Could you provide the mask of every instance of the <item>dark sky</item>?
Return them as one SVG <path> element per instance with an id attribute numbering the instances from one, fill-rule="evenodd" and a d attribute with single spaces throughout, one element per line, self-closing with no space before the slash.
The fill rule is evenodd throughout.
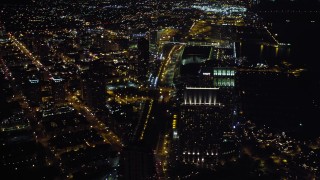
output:
<path id="1" fill-rule="evenodd" d="M 30 0 L 1 0 L 0 3 L 1 4 L 28 4 L 32 1 Z"/>
<path id="2" fill-rule="evenodd" d="M 265 4 L 282 5 L 286 6 L 289 5 L 307 6 L 310 6 L 318 5 L 320 4 L 320 0 L 260 0 L 261 4 L 265 5 Z"/>

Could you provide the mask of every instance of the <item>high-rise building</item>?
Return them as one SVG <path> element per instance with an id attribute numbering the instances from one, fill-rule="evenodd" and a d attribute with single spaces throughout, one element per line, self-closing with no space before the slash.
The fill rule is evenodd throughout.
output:
<path id="1" fill-rule="evenodd" d="M 177 117 L 174 118 L 173 140 L 176 151 L 174 155 L 177 160 L 186 163 L 208 168 L 213 168 L 224 161 L 237 156 L 239 152 L 237 146 L 238 145 L 236 135 L 233 128 L 233 123 L 235 119 L 236 112 L 235 111 L 237 106 L 236 102 L 235 83 L 235 77 L 236 71 L 234 68 L 226 67 L 202 67 L 196 79 L 197 83 L 190 83 L 193 84 L 197 84 L 197 87 L 185 87 L 182 91 L 182 96 L 180 104 L 180 111 Z"/>
<path id="2" fill-rule="evenodd" d="M 87 105 L 93 108 L 98 108 L 96 109 L 103 108 L 105 104 L 105 97 L 106 97 L 105 93 L 105 89 L 104 84 L 103 84 L 98 80 L 94 77 L 90 76 L 92 77 L 87 77 L 82 79 L 82 98 Z"/>
<path id="3" fill-rule="evenodd" d="M 201 68 L 199 75 L 199 85 L 205 87 L 222 87 L 231 89 L 235 87 L 235 75 L 236 71 L 234 68 L 230 67 L 204 67 L 206 68 Z"/>
<path id="4" fill-rule="evenodd" d="M 56 105 L 59 104 L 65 103 L 66 94 L 65 87 L 65 80 L 59 77 L 53 77 L 51 80 L 51 86 L 52 96 L 53 100 Z"/>
<path id="5" fill-rule="evenodd" d="M 26 91 L 25 91 L 28 101 L 30 105 L 30 106 L 39 107 L 41 103 L 41 84 L 40 79 L 34 76 L 33 76 L 29 78 L 28 77 L 26 84 L 25 82 L 25 87 Z"/>
<path id="6" fill-rule="evenodd" d="M 221 103 L 219 97 L 220 88 L 194 88 L 188 87 L 184 90 L 183 101 L 180 107 L 180 119 L 178 131 L 179 139 L 179 152 L 180 160 L 186 163 L 190 163 L 204 166 L 213 167 L 217 165 L 220 155 L 220 145 L 222 141 L 223 133 L 228 127 L 230 116 L 224 104 Z"/>
<path id="7" fill-rule="evenodd" d="M 149 41 L 144 38 L 140 38 L 138 42 L 138 75 L 141 80 L 145 80 L 147 77 L 149 62 Z"/>
<path id="8" fill-rule="evenodd" d="M 149 51 L 151 55 L 152 57 L 152 55 L 156 55 L 158 46 L 158 42 L 160 37 L 160 33 L 158 33 L 162 31 L 151 30 L 149 34 Z"/>
<path id="9" fill-rule="evenodd" d="M 82 95 L 82 99 L 86 104 L 95 109 L 101 109 L 105 107 L 106 101 L 106 91 L 105 74 L 105 67 L 102 61 L 93 61 L 89 66 L 89 70 L 84 73 L 82 77 L 81 86 Z"/>

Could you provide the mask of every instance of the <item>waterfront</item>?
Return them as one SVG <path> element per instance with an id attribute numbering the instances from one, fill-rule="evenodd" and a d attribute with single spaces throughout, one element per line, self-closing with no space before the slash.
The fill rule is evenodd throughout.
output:
<path id="1" fill-rule="evenodd" d="M 245 95 L 243 104 L 248 113 L 248 118 L 260 125 L 266 125 L 282 131 L 287 131 L 296 137 L 301 138 L 317 137 L 319 134 L 317 123 L 315 120 L 320 118 L 320 113 L 319 102 L 320 98 L 318 93 L 320 89 L 319 67 L 320 63 L 317 59 L 319 59 L 318 48 L 312 41 L 320 38 L 319 18 L 316 16 L 313 17 L 316 22 L 311 22 L 310 15 L 285 13 L 276 13 L 272 14 L 260 13 L 265 21 L 272 24 L 271 32 L 278 35 L 279 41 L 291 45 L 278 48 L 274 47 L 264 47 L 261 53 L 260 45 L 255 44 L 247 45 L 243 45 L 242 51 L 242 55 L 247 56 L 249 61 L 253 64 L 260 63 L 265 63 L 271 66 L 284 64 L 283 62 L 289 63 L 291 66 L 305 69 L 299 77 L 290 77 L 274 75 L 274 77 L 270 76 L 265 76 L 259 79 L 252 74 L 251 78 L 247 76 L 245 81 L 249 83 L 246 88 L 250 89 L 253 93 Z M 289 23 L 285 22 L 289 19 Z"/>

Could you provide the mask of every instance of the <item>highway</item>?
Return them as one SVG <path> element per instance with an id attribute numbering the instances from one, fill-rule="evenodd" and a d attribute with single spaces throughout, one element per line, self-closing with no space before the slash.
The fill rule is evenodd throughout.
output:
<path id="1" fill-rule="evenodd" d="M 152 109 L 154 106 L 153 102 L 154 103 L 158 102 L 160 95 L 157 93 L 162 91 L 162 87 L 159 87 L 159 82 L 163 83 L 164 84 L 168 84 L 163 82 L 169 78 L 164 78 L 167 72 L 168 65 L 175 67 L 175 62 L 174 60 L 171 64 L 171 59 L 172 61 L 174 55 L 182 49 L 183 45 L 179 44 L 173 44 L 175 45 L 170 44 L 170 50 L 166 51 L 163 52 L 163 56 L 164 58 L 161 62 L 161 64 L 157 71 L 153 73 L 153 76 L 151 76 L 150 81 L 150 89 L 151 89 L 156 92 L 156 95 L 152 97 L 151 101 L 148 101 L 147 105 L 145 107 L 144 111 L 148 113 L 143 113 L 142 120 L 144 121 L 142 130 L 139 132 L 140 136 L 140 140 L 144 139 L 145 134 L 144 134 L 149 122 L 151 114 L 152 114 L 154 110 Z M 140 127 L 142 124 L 141 122 Z M 162 77 L 162 82 L 161 80 Z M 137 128 L 140 129 L 142 128 Z"/>
<path id="2" fill-rule="evenodd" d="M 165 120 L 161 120 L 157 114 L 159 114 L 159 108 L 161 109 L 165 108 L 163 103 L 167 103 L 174 93 L 173 83 L 174 71 L 177 64 L 185 46 L 185 43 L 169 43 L 164 45 L 170 48 L 162 48 L 162 57 L 161 63 L 156 72 L 154 72 L 150 78 L 149 85 L 149 94 L 150 100 L 146 101 L 144 111 L 140 119 L 137 133 L 140 134 L 139 141 L 148 141 L 147 144 L 151 145 L 154 150 L 155 147 L 154 153 L 156 164 L 155 164 L 157 173 L 159 179 L 167 179 L 168 175 L 167 173 L 170 148 L 169 133 L 161 133 L 162 129 L 158 127 L 166 125 L 159 125 L 159 123 L 164 123 Z M 155 140 L 155 136 L 160 139 Z M 153 141 L 155 142 L 148 142 Z"/>

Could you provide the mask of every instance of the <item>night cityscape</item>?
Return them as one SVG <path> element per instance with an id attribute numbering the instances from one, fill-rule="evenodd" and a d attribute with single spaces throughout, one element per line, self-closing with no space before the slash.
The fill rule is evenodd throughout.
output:
<path id="1" fill-rule="evenodd" d="M 3 179 L 50 179 L 121 180 L 240 179 L 307 179 L 313 180 L 320 179 L 320 69 L 319 49 L 320 33 L 320 0 L 80 0 L 5 0 L 0 2 L 0 167 Z"/>

